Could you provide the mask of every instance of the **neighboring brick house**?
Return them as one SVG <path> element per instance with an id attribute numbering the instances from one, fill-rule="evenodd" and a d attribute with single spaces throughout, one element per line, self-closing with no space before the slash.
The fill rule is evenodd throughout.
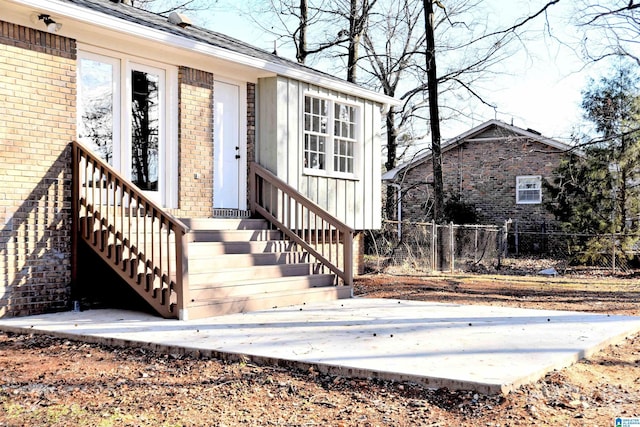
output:
<path id="1" fill-rule="evenodd" d="M 455 196 L 461 203 L 474 208 L 478 224 L 502 225 L 508 220 L 516 221 L 521 229 L 539 230 L 553 221 L 553 215 L 546 211 L 542 202 L 546 196 L 542 182 L 552 178 L 554 170 L 571 147 L 565 144 L 543 136 L 539 133 L 530 129 L 526 130 L 492 119 L 444 143 L 442 149 L 442 163 L 445 200 Z M 430 217 L 427 211 L 432 202 L 430 198 L 433 193 L 432 159 L 430 154 L 426 154 L 383 174 L 383 181 L 397 189 L 396 195 L 400 194 L 399 211 L 402 220 L 417 221 L 428 221 Z"/>
<path id="2" fill-rule="evenodd" d="M 277 56 L 221 34 L 192 26 L 181 14 L 166 17 L 136 9 L 120 0 L 0 0 L 0 214 L 4 222 L 0 234 L 0 316 L 24 315 L 65 309 L 71 306 L 72 175 L 70 142 L 79 140 L 145 192 L 167 212 L 180 217 L 213 217 L 220 214 L 248 215 L 248 169 L 253 160 L 357 231 L 380 227 L 380 170 L 365 165 L 380 163 L 380 111 L 386 104 L 398 104 L 396 100 Z M 136 114 L 145 110 L 147 132 L 157 147 L 144 154 L 151 165 L 143 176 L 132 141 L 136 136 Z M 353 148 L 342 158 L 337 158 L 333 146 L 341 144 Z M 333 136 L 333 123 L 343 124 L 341 139 Z M 331 128 L 310 127 L 329 117 Z M 307 160 L 323 160 L 313 165 Z"/>

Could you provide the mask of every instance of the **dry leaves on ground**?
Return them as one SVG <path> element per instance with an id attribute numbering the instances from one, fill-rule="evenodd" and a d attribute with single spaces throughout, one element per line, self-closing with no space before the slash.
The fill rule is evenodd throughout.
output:
<path id="1" fill-rule="evenodd" d="M 326 375 L 313 371 L 292 371 L 279 368 L 155 353 L 147 350 L 93 345 L 40 335 L 0 333 L 0 426 L 391 426 L 603 426 L 614 426 L 614 417 L 640 417 L 640 336 L 632 337 L 564 370 L 551 372 L 543 379 L 504 396 L 485 396 L 472 391 L 428 390 L 412 384 L 352 379 Z M 639 315 L 640 285 L 630 281 L 597 283 L 592 281 L 529 279 L 517 277 L 477 276 L 412 278 L 377 275 L 357 279 L 356 293 L 370 297 L 507 305 L 522 307 L 594 311 L 620 314 Z"/>

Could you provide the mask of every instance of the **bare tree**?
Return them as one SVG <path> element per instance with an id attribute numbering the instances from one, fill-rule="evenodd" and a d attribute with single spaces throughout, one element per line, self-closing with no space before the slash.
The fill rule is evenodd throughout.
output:
<path id="1" fill-rule="evenodd" d="M 524 43 L 523 33 L 528 22 L 535 19 L 557 0 L 548 3 L 536 13 L 522 18 L 510 27 L 489 31 L 477 14 L 482 8 L 482 0 L 460 0 L 447 2 L 448 10 L 443 5 L 430 12 L 422 7 L 426 3 L 406 0 L 398 2 L 379 2 L 363 40 L 367 64 L 362 64 L 364 74 L 361 83 L 374 88 L 381 88 L 385 94 L 404 100 L 402 108 L 389 110 L 386 115 L 386 170 L 394 169 L 398 162 L 417 153 L 417 148 L 408 145 L 430 133 L 432 144 L 423 150 L 432 151 L 434 160 L 433 194 L 437 210 L 443 207 L 440 150 L 440 121 L 468 116 L 478 105 L 492 110 L 496 108 L 490 101 L 490 94 L 482 90 L 482 81 L 497 78 L 499 64 L 512 53 L 514 42 Z M 395 211 L 392 201 L 393 189 L 388 188 L 386 211 L 389 216 Z M 426 12 L 433 34 L 432 40 L 428 41 L 424 17 Z M 455 107 L 456 98 L 468 107 L 466 111 Z M 438 70 L 435 66 L 436 55 L 444 66 Z M 438 101 L 443 96 L 444 117 Z M 440 217 L 441 211 L 430 213 Z M 427 7 L 434 5 L 432 1 L 427 1 Z"/>
<path id="2" fill-rule="evenodd" d="M 610 0 L 600 1 L 582 0 L 576 3 L 574 15 L 578 25 L 585 31 L 581 43 L 584 55 L 588 61 L 598 61 L 611 56 L 625 56 L 630 58 L 640 65 L 640 2 L 635 0 Z"/>
<path id="3" fill-rule="evenodd" d="M 316 1 L 302 0 L 271 0 L 268 4 L 259 9 L 259 13 L 254 15 L 254 21 L 267 32 L 273 34 L 276 39 L 282 40 L 293 45 L 296 51 L 296 60 L 301 63 L 306 63 L 308 56 L 321 54 L 331 58 L 340 58 L 346 71 L 345 79 L 351 82 L 356 82 L 357 66 L 362 37 L 367 27 L 367 22 L 372 9 L 379 0 L 320 0 Z"/>
<path id="4" fill-rule="evenodd" d="M 347 40 L 345 33 L 337 32 L 333 35 L 326 31 L 320 34 L 314 34 L 314 44 L 310 46 L 308 39 L 311 28 L 329 26 L 328 22 L 320 22 L 324 17 L 324 8 L 310 5 L 308 0 L 272 0 L 258 9 L 260 18 L 253 17 L 255 23 L 259 25 L 265 32 L 274 35 L 276 39 L 284 39 L 286 43 L 292 43 L 295 47 L 297 61 L 304 64 L 309 56 L 325 51 Z M 264 21 L 264 16 L 271 16 L 275 20 L 267 19 L 268 25 Z M 277 50 L 274 46 L 274 54 Z"/>
<path id="5" fill-rule="evenodd" d="M 439 93 L 438 87 L 439 81 L 436 62 L 435 25 L 434 3 L 441 9 L 446 17 L 447 11 L 442 2 L 438 0 L 423 0 L 425 20 L 426 61 L 427 88 L 429 104 L 429 119 L 431 134 L 431 152 L 433 176 L 433 191 L 434 195 L 433 218 L 436 222 L 442 221 L 444 216 L 444 189 L 442 172 L 441 135 L 440 128 L 439 105 L 438 99 Z M 477 44 L 482 40 L 489 38 L 497 40 L 493 46 L 499 49 L 501 44 L 509 41 L 509 37 L 515 35 L 515 31 L 537 16 L 543 13 L 551 5 L 556 3 L 560 0 L 549 1 L 537 14 L 525 18 L 520 22 L 509 28 L 492 32 L 471 41 L 472 44 Z M 489 56 L 484 57 L 481 61 L 457 71 L 453 74 L 460 76 L 466 70 L 471 70 L 475 67 L 487 67 L 491 57 L 496 53 L 498 49 L 489 49 Z M 458 83 L 477 98 L 486 103 L 471 87 L 456 77 Z M 448 18 L 449 24 L 454 25 Z"/>
<path id="6" fill-rule="evenodd" d="M 206 10 L 213 6 L 218 1 L 194 0 L 130 0 L 131 5 L 137 8 L 155 12 L 166 16 L 172 12 L 178 12 L 199 11 Z"/>
<path id="7" fill-rule="evenodd" d="M 427 149 L 436 152 L 440 147 L 439 121 L 468 116 L 479 106 L 492 112 L 496 107 L 491 103 L 489 90 L 483 88 L 481 82 L 495 79 L 501 61 L 507 57 L 517 42 L 524 43 L 523 35 L 527 24 L 545 12 L 547 7 L 560 1 L 549 1 L 537 12 L 529 16 L 524 16 L 509 28 L 490 28 L 491 22 L 484 14 L 483 0 L 443 0 L 444 6 L 429 13 L 423 6 L 433 7 L 434 0 L 280 0 L 271 0 L 265 7 L 256 8 L 260 3 L 249 4 L 254 10 L 253 19 L 267 31 L 296 48 L 296 60 L 303 62 L 321 57 L 333 59 L 321 64 L 332 66 L 339 58 L 348 79 L 402 100 L 402 107 L 390 109 L 385 118 L 387 133 L 385 166 L 387 170 L 393 169 L 404 156 L 415 154 L 416 149 L 410 150 L 410 144 L 428 134 L 437 142 Z M 431 18 L 433 37 L 427 49 L 426 42 L 425 11 Z M 436 195 L 442 197 L 441 175 L 435 166 Z M 435 67 L 436 55 L 440 66 Z M 439 97 L 442 106 L 436 104 Z"/>
<path id="8" fill-rule="evenodd" d="M 356 73 L 359 57 L 359 48 L 361 44 L 361 39 L 367 28 L 367 24 L 370 13 L 377 0 L 350 0 L 349 27 L 347 70 L 347 80 L 351 82 L 356 82 Z"/>
<path id="9" fill-rule="evenodd" d="M 433 218 L 435 222 L 441 222 L 443 218 L 444 208 L 444 189 L 442 171 L 441 138 L 438 99 L 438 81 L 436 61 L 435 38 L 435 24 L 433 4 L 435 0 L 423 0 L 425 19 L 425 35 L 427 47 L 426 52 L 426 64 L 427 84 L 429 104 L 429 111 L 431 134 L 431 150 L 433 177 L 434 203 Z M 444 9 L 444 7 L 438 0 L 437 4 Z"/>

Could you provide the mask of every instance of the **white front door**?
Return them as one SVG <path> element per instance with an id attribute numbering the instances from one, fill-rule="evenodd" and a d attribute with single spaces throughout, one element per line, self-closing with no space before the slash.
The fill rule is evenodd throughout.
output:
<path id="1" fill-rule="evenodd" d="M 217 208 L 246 210 L 246 89 L 241 83 L 230 81 L 216 81 L 214 83 L 214 142 L 213 207 Z"/>

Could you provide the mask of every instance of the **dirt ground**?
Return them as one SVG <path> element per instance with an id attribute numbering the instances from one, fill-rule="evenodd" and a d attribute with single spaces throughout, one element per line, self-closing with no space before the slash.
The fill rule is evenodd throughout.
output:
<path id="1" fill-rule="evenodd" d="M 313 371 L 293 371 L 247 363 L 232 363 L 156 353 L 140 349 L 107 347 L 36 335 L 0 333 L 0 426 L 379 426 L 615 426 L 615 417 L 640 418 L 640 336 L 634 336 L 566 369 L 552 372 L 537 383 L 525 386 L 507 395 L 482 395 L 472 391 L 428 390 L 412 384 L 351 379 L 326 375 Z M 619 280 L 590 278 L 556 279 L 510 276 L 443 276 L 420 277 L 369 275 L 357 279 L 356 292 L 360 296 L 551 309 L 560 309 L 640 316 L 640 279 Z"/>

